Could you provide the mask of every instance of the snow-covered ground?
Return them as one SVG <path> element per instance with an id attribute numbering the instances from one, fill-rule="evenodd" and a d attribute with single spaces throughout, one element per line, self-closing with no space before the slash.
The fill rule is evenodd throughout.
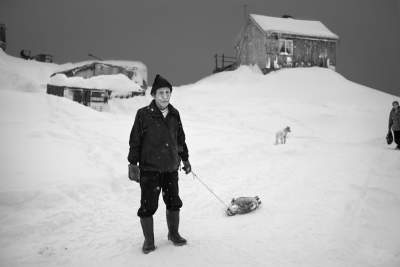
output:
<path id="1" fill-rule="evenodd" d="M 110 100 L 110 112 L 97 112 L 67 99 L 45 94 L 44 86 L 48 80 L 48 75 L 58 70 L 61 66 L 21 60 L 7 56 L 0 51 L 0 266 L 364 266 L 400 266 L 400 152 L 386 145 L 384 139 L 387 129 L 387 119 L 391 103 L 396 97 L 351 82 L 331 70 L 316 68 L 284 70 L 264 76 L 248 67 L 208 77 L 194 84 L 174 88 L 172 102 L 180 111 L 186 133 L 193 171 L 228 203 L 235 196 L 260 196 L 263 203 L 260 209 L 248 215 L 225 217 L 223 206 L 191 175 L 180 174 L 180 190 L 184 205 L 181 214 L 181 234 L 189 240 L 188 246 L 175 247 L 168 242 L 165 209 L 161 199 L 155 222 L 156 251 L 147 255 L 141 253 L 143 237 L 136 213 L 140 198 L 139 185 L 127 179 L 128 138 L 137 108 L 149 104 L 150 96 Z M 292 128 L 287 145 L 274 146 L 274 132 L 288 125 Z"/>

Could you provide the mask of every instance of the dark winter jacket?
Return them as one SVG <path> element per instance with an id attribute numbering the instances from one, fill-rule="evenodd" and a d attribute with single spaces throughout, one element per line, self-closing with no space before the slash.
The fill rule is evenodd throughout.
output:
<path id="1" fill-rule="evenodd" d="M 397 109 L 397 112 L 393 107 L 390 113 L 389 120 L 389 130 L 390 128 L 394 131 L 400 131 L 400 108 Z"/>
<path id="2" fill-rule="evenodd" d="M 131 131 L 129 144 L 130 148 L 128 158 L 129 163 L 136 165 L 138 163 L 141 170 L 149 171 L 170 172 L 178 170 L 181 160 L 185 161 L 188 160 L 188 150 L 185 141 L 185 137 L 179 113 L 172 105 L 168 106 L 169 111 L 165 119 L 153 100 L 149 106 L 142 108 L 137 111 L 136 117 Z"/>

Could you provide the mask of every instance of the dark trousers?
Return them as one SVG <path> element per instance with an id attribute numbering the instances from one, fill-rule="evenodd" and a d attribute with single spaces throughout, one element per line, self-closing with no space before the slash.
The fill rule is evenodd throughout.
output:
<path id="1" fill-rule="evenodd" d="M 393 131 L 394 138 L 394 142 L 399 146 L 400 146 L 400 131 Z"/>
<path id="2" fill-rule="evenodd" d="M 148 217 L 153 215 L 156 211 L 158 207 L 159 195 L 162 189 L 162 194 L 164 202 L 166 206 L 167 210 L 179 211 L 183 204 L 179 196 L 178 177 L 178 172 L 166 172 L 162 173 L 158 172 L 142 171 L 140 180 L 141 194 L 141 205 L 137 213 L 138 217 Z"/>

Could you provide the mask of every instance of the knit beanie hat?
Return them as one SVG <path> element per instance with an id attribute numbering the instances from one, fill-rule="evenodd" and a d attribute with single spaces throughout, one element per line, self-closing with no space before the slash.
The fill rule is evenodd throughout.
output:
<path id="1" fill-rule="evenodd" d="M 157 74 L 154 80 L 151 91 L 151 95 L 154 95 L 156 93 L 157 89 L 165 87 L 170 88 L 170 89 L 172 93 L 172 85 L 164 78 L 161 75 Z"/>

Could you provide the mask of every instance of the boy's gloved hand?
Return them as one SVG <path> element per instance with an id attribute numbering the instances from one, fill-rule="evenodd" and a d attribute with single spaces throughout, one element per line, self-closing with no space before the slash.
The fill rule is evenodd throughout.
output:
<path id="1" fill-rule="evenodd" d="M 189 174 L 191 171 L 191 165 L 188 159 L 187 161 L 183 161 L 183 163 L 184 167 L 182 169 L 186 172 L 184 173 Z"/>
<path id="2" fill-rule="evenodd" d="M 128 176 L 130 180 L 134 181 L 139 183 L 140 181 L 140 171 L 139 166 L 131 164 L 129 164 L 128 167 Z"/>

